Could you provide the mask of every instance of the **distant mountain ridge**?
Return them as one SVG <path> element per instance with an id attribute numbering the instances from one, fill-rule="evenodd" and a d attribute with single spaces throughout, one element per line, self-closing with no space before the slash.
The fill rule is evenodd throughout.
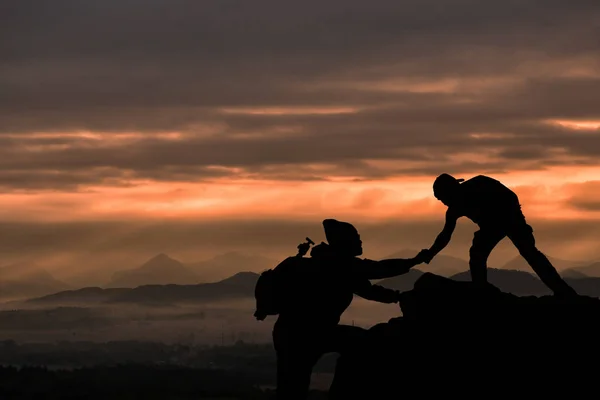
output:
<path id="1" fill-rule="evenodd" d="M 533 295 L 538 296 L 551 294 L 551 292 L 538 277 L 529 272 L 514 270 L 488 268 L 487 274 L 489 282 L 503 291 L 509 293 L 521 296 Z M 471 275 L 469 271 L 465 271 L 451 277 L 452 280 L 461 281 L 471 281 Z"/>
<path id="2" fill-rule="evenodd" d="M 46 270 L 34 263 L 15 263 L 0 268 L 0 297 L 5 299 L 10 298 L 25 298 L 35 296 L 42 296 L 48 294 L 71 289 L 69 285 L 57 279 Z"/>
<path id="3" fill-rule="evenodd" d="M 523 271 L 502 269 L 488 268 L 488 281 L 493 285 L 505 292 L 521 296 L 543 296 L 552 293 L 541 280 L 533 273 Z M 564 279 L 580 294 L 595 297 L 600 297 L 600 278 L 591 277 L 581 278 L 571 278 L 565 277 Z M 412 290 L 415 282 L 424 272 L 412 269 L 408 274 L 379 281 L 377 284 L 397 290 L 402 291 Z M 471 276 L 469 271 L 464 271 L 449 278 L 458 281 L 471 281 Z"/>
<path id="4" fill-rule="evenodd" d="M 77 304 L 84 303 L 87 305 L 91 305 L 103 303 L 120 294 L 133 289 L 127 288 L 110 288 L 89 287 L 80 289 L 64 291 L 28 300 L 27 303 L 44 303 Z"/>
<path id="5" fill-rule="evenodd" d="M 149 260 L 137 268 L 121 271 L 114 273 L 112 279 L 105 287 L 116 288 L 122 287 L 129 288 L 133 288 L 144 285 L 159 284 L 190 284 L 197 283 L 201 280 L 196 274 L 191 271 L 180 262 L 170 257 L 163 253 L 160 253 Z"/>
<path id="6" fill-rule="evenodd" d="M 253 297 L 255 285 L 259 275 L 252 272 L 241 272 L 231 277 L 221 281 L 212 283 L 206 283 L 195 285 L 148 285 L 135 288 L 117 295 L 107 301 L 111 303 L 148 303 L 159 302 L 164 304 L 168 303 L 218 301 Z"/>
<path id="7" fill-rule="evenodd" d="M 596 262 L 591 264 L 587 265 L 570 268 L 565 272 L 576 277 L 600 277 L 600 262 Z"/>
<path id="8" fill-rule="evenodd" d="M 571 269 L 576 269 L 590 264 L 590 261 L 580 261 L 566 260 L 553 257 L 546 254 L 546 256 L 551 263 L 560 271 L 563 271 Z M 514 270 L 525 271 L 529 271 L 532 269 L 527 262 L 522 256 L 518 255 L 508 262 L 501 267 L 501 269 Z"/>
<path id="9" fill-rule="evenodd" d="M 226 278 L 239 271 L 247 271 L 258 272 L 275 267 L 281 260 L 275 260 L 258 255 L 245 254 L 234 251 L 229 252 L 217 255 L 207 260 L 189 263 L 184 264 L 188 269 L 200 277 L 203 282 L 215 282 Z"/>
<path id="10" fill-rule="evenodd" d="M 254 288 L 259 274 L 252 272 L 241 272 L 218 282 L 192 285 L 146 285 L 135 288 L 115 288 L 111 289 L 89 288 L 67 291 L 29 300 L 30 303 L 90 304 L 110 303 L 155 304 L 171 304 L 181 302 L 206 302 L 239 299 L 252 299 L 254 295 Z M 506 292 L 521 296 L 541 296 L 550 294 L 549 290 L 534 274 L 522 271 L 509 270 L 489 268 L 488 273 L 489 282 Z M 379 281 L 377 284 L 404 292 L 413 289 L 414 283 L 425 273 L 414 269 L 407 274 Z M 571 285 L 581 294 L 600 298 L 600 278 L 571 279 L 565 279 Z M 449 278 L 458 281 L 470 281 L 470 272 L 464 271 Z"/>
<path id="11" fill-rule="evenodd" d="M 254 286 L 261 271 L 275 266 L 277 262 L 261 256 L 250 256 L 235 252 L 229 252 L 198 263 L 185 264 L 162 253 L 153 257 L 137 268 L 116 273 L 107 288 L 91 287 L 75 290 L 59 282 L 51 291 L 47 287 L 40 291 L 33 291 L 25 297 L 32 299 L 31 302 L 55 302 L 96 304 L 109 302 L 148 303 L 169 303 L 183 301 L 217 301 L 236 298 L 252 298 L 254 294 Z M 519 255 L 501 268 L 488 268 L 489 281 L 504 291 L 519 295 L 543 295 L 551 293 Z M 425 272 L 431 272 L 457 280 L 470 280 L 467 260 L 440 254 L 429 265 L 423 264 L 413 268 L 408 274 L 372 282 L 402 291 L 411 290 L 416 280 Z M 600 297 L 600 278 L 588 277 L 581 271 L 600 269 L 600 262 L 559 271 L 571 285 L 583 294 Z M 237 265 L 252 267 L 244 271 L 228 275 L 222 279 L 210 282 L 202 282 L 200 276 L 192 268 L 201 271 L 203 267 L 222 268 L 221 273 Z M 389 255 L 385 258 L 412 258 L 419 253 L 415 250 L 407 249 Z M 578 265 L 586 262 L 572 262 L 551 258 L 556 262 L 563 262 L 563 265 Z M 505 267 L 515 265 L 525 270 L 512 270 Z M 46 273 L 45 282 L 51 281 L 51 275 Z M 3 290 L 3 283 L 0 279 L 0 290 Z M 45 273 L 37 271 L 40 278 Z"/>
<path id="12" fill-rule="evenodd" d="M 60 304 L 64 305 L 79 304 L 129 303 L 138 304 L 170 304 L 180 302 L 205 302 L 227 300 L 253 297 L 255 285 L 259 275 L 253 272 L 241 272 L 219 282 L 188 285 L 167 284 L 163 285 L 145 285 L 134 288 L 85 288 L 77 290 L 67 291 L 28 300 L 27 303 L 44 304 Z"/>
<path id="13" fill-rule="evenodd" d="M 546 255 L 546 256 L 564 278 L 584 278 L 588 277 L 593 278 L 600 278 L 600 261 L 595 262 L 591 261 L 581 261 L 565 260 Z M 526 271 L 531 271 L 531 268 L 522 256 L 519 255 L 514 258 L 503 266 L 500 268 L 502 269 Z"/>

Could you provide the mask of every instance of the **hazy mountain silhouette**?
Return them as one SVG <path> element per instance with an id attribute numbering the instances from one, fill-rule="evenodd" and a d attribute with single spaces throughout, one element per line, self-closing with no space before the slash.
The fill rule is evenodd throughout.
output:
<path id="1" fill-rule="evenodd" d="M 425 273 L 415 268 L 413 268 L 406 274 L 395 277 L 384 279 L 377 282 L 377 284 L 388 288 L 401 291 L 405 291 L 412 290 L 415 282 Z"/>
<path id="2" fill-rule="evenodd" d="M 254 272 L 246 271 L 244 272 L 239 272 L 228 278 L 222 280 L 217 283 L 221 284 L 226 285 L 233 287 L 246 288 L 250 287 L 254 287 L 258 278 L 259 274 Z"/>
<path id="3" fill-rule="evenodd" d="M 509 293 L 521 296 L 541 296 L 551 294 L 550 290 L 541 281 L 537 276 L 532 273 L 524 271 L 488 268 L 488 278 L 489 282 L 503 291 Z M 600 278 L 592 278 L 568 275 L 563 275 L 568 282 L 573 287 L 581 294 L 596 297 L 600 297 Z M 412 290 L 416 281 L 425 273 L 414 268 L 409 273 L 404 275 L 379 281 L 378 284 L 395 290 L 404 291 Z M 468 270 L 451 276 L 448 278 L 458 281 L 471 281 L 471 276 Z"/>
<path id="4" fill-rule="evenodd" d="M 226 278 L 239 271 L 244 271 L 261 272 L 267 269 L 272 268 L 280 262 L 261 256 L 244 254 L 233 251 L 218 255 L 208 260 L 184 264 L 187 268 L 201 278 L 202 282 L 215 282 Z"/>
<path id="5" fill-rule="evenodd" d="M 569 268 L 565 273 L 567 273 L 574 277 L 600 277 L 600 262 L 595 262 L 588 265 L 581 266 Z"/>
<path id="6" fill-rule="evenodd" d="M 530 295 L 543 295 L 552 294 L 546 286 L 539 278 L 531 273 L 524 271 L 488 268 L 488 282 L 505 292 L 517 295 L 525 296 Z M 461 281 L 471 281 L 471 275 L 469 271 L 465 271 L 450 277 L 452 280 Z"/>
<path id="7" fill-rule="evenodd" d="M 428 265 L 415 267 L 415 269 L 422 271 L 435 273 L 442 276 L 449 277 L 458 273 L 468 270 L 468 261 L 460 258 L 441 254 L 438 254 Z M 411 258 L 418 254 L 420 250 L 406 249 L 391 254 L 385 257 L 385 259 L 392 258 Z"/>
<path id="8" fill-rule="evenodd" d="M 586 278 L 591 277 L 582 272 L 577 268 L 571 268 L 564 270 L 560 271 L 561 276 L 565 278 L 570 278 L 577 279 Z"/>
<path id="9" fill-rule="evenodd" d="M 43 270 L 44 269 L 34 262 L 18 262 L 14 263 L 0 267 L 0 278 L 7 279 L 11 279 L 20 278 L 24 276 L 30 275 Z"/>
<path id="10" fill-rule="evenodd" d="M 70 289 L 71 287 L 65 283 L 57 279 L 47 271 L 34 263 L 16 263 L 0 268 L 0 298 L 7 299 L 27 298 L 33 296 L 40 296 Z"/>
<path id="11" fill-rule="evenodd" d="M 69 305 L 78 304 L 93 305 L 103 303 L 120 294 L 121 293 L 131 290 L 130 288 L 110 288 L 89 287 L 80 289 L 64 291 L 41 297 L 31 299 L 26 302 L 30 303 L 59 304 Z"/>
<path id="12" fill-rule="evenodd" d="M 566 279 L 571 286 L 581 295 L 589 296 L 594 297 L 600 297 L 600 278 L 594 277 L 587 278 L 576 278 Z"/>
<path id="13" fill-rule="evenodd" d="M 581 267 L 586 265 L 590 263 L 589 261 L 581 261 L 565 260 L 553 257 L 546 255 L 548 259 L 562 275 L 563 270 L 571 269 Z M 528 263 L 522 256 L 519 255 L 514 258 L 507 262 L 507 263 L 500 267 L 500 269 L 515 270 L 522 271 L 531 272 L 532 270 Z"/>
<path id="14" fill-rule="evenodd" d="M 488 278 L 489 282 L 506 292 L 518 295 L 544 295 L 550 293 L 546 286 L 535 276 L 531 273 L 523 271 L 488 268 Z M 412 290 L 415 282 L 425 273 L 414 268 L 407 274 L 392 278 L 381 280 L 378 284 L 395 290 L 404 291 Z M 471 276 L 468 270 L 450 276 L 449 278 L 458 281 L 471 281 Z M 600 294 L 600 285 L 597 290 Z"/>
<path id="15" fill-rule="evenodd" d="M 111 282 L 114 274 L 119 271 L 118 269 L 114 270 L 108 270 L 104 267 L 99 266 L 95 269 L 74 272 L 68 276 L 63 278 L 65 282 L 74 288 L 95 287 L 106 287 L 107 282 Z"/>
<path id="16" fill-rule="evenodd" d="M 101 303 L 116 303 L 161 304 L 171 304 L 179 302 L 200 302 L 215 301 L 244 298 L 252 298 L 254 294 L 254 288 L 259 275 L 253 272 L 241 272 L 219 282 L 190 285 L 178 285 L 174 284 L 160 285 L 146 285 L 133 288 L 108 288 L 104 289 L 95 287 L 66 291 L 28 300 L 28 303 L 45 304 L 62 304 L 95 305 Z"/>
<path id="17" fill-rule="evenodd" d="M 255 285 L 259 275 L 252 272 L 241 272 L 229 278 L 218 282 L 193 285 L 151 285 L 141 286 L 118 294 L 110 299 L 109 302 L 143 303 L 157 302 L 168 303 L 185 302 L 214 301 L 253 297 Z"/>
<path id="18" fill-rule="evenodd" d="M 551 294 L 550 290 L 541 281 L 535 274 L 524 271 L 508 270 L 488 268 L 488 278 L 489 282 L 503 291 L 512 294 L 520 296 L 545 296 Z M 569 277 L 564 275 L 565 281 L 581 295 L 595 297 L 600 297 L 600 278 L 590 277 Z M 471 281 L 470 272 L 467 271 L 450 278 L 457 281 Z"/>
<path id="19" fill-rule="evenodd" d="M 91 305 L 108 302 L 124 302 L 145 304 L 154 303 L 170 304 L 177 302 L 201 302 L 216 301 L 239 298 L 253 298 L 255 284 L 260 274 L 249 272 L 240 272 L 220 281 L 190 285 L 169 284 L 165 285 L 144 285 L 134 288 L 106 288 L 90 287 L 77 290 L 62 291 L 29 300 L 28 302 L 73 305 L 87 304 Z M 525 296 L 550 294 L 548 288 L 532 273 L 521 271 L 497 269 L 490 268 L 488 272 L 489 282 L 508 293 Z M 413 289 L 415 282 L 425 273 L 414 268 L 406 274 L 378 281 L 378 285 L 401 291 L 408 291 Z M 600 278 L 565 278 L 580 294 L 595 297 L 600 297 Z M 464 271 L 449 278 L 456 281 L 471 281 L 470 271 Z"/>
<path id="20" fill-rule="evenodd" d="M 113 273 L 112 280 L 105 286 L 109 288 L 133 288 L 144 285 L 186 284 L 194 284 L 200 281 L 199 277 L 187 268 L 180 262 L 170 257 L 165 254 L 161 253 L 149 260 L 138 268 Z"/>

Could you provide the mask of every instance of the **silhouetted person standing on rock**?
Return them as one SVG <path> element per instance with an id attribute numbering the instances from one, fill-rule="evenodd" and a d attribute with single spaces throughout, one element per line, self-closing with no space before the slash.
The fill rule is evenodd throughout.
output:
<path id="1" fill-rule="evenodd" d="M 321 243 L 312 249 L 310 258 L 302 258 L 302 264 L 284 274 L 278 284 L 285 288 L 285 301 L 279 306 L 279 315 L 273 330 L 273 337 L 277 358 L 277 399 L 305 399 L 308 393 L 313 367 L 324 353 L 335 352 L 342 354 L 351 346 L 367 331 L 358 327 L 338 324 L 341 316 L 351 303 L 355 294 L 367 299 L 384 303 L 398 303 L 399 292 L 373 284 L 368 279 L 379 279 L 405 274 L 413 267 L 423 262 L 421 254 L 412 259 L 392 259 L 377 261 L 357 258 L 362 254 L 362 242 L 356 229 L 351 224 L 327 218 L 323 223 L 328 243 Z"/>
<path id="2" fill-rule="evenodd" d="M 505 236 L 510 239 L 523 257 L 546 285 L 557 295 L 576 295 L 575 291 L 563 280 L 545 255 L 536 248 L 532 227 L 526 223 L 517 195 L 497 180 L 481 175 L 465 181 L 444 173 L 435 180 L 433 187 L 435 197 L 447 206 L 445 226 L 426 255 L 427 264 L 449 243 L 458 219 L 464 216 L 480 226 L 480 230 L 475 233 L 470 251 L 469 263 L 472 281 L 476 283 L 487 283 L 487 259 L 494 248 Z"/>

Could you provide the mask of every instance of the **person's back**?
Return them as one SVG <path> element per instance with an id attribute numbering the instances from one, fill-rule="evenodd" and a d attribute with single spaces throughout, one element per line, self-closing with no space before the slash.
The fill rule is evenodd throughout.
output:
<path id="1" fill-rule="evenodd" d="M 450 206 L 457 214 L 466 216 L 474 222 L 480 224 L 486 224 L 506 221 L 507 218 L 516 217 L 521 215 L 521 208 L 518 197 L 513 191 L 497 180 L 483 175 L 479 175 L 461 183 L 459 187 L 459 193 L 454 204 Z"/>

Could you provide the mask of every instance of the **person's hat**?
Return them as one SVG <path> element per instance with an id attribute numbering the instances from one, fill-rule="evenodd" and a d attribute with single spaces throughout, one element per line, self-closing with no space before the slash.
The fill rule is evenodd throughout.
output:
<path id="1" fill-rule="evenodd" d="M 445 189 L 452 188 L 464 181 L 464 179 L 460 179 L 454 178 L 451 174 L 443 173 L 436 178 L 434 182 L 433 187 L 434 193 L 438 193 Z"/>
<path id="2" fill-rule="evenodd" d="M 347 222 L 344 222 L 333 219 L 325 219 L 322 223 L 324 228 L 327 241 L 330 245 L 334 245 L 336 243 L 343 242 L 357 235 L 358 233 L 357 229 L 351 224 Z"/>

